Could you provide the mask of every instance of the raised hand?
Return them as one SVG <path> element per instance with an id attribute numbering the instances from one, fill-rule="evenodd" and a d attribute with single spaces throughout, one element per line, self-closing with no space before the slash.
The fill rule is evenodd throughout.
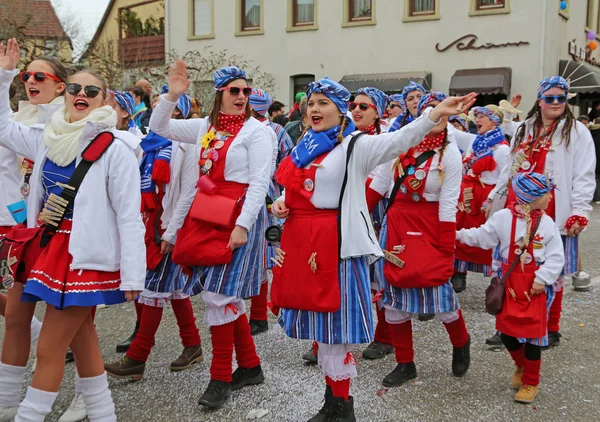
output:
<path id="1" fill-rule="evenodd" d="M 431 121 L 438 121 L 440 118 L 464 113 L 475 103 L 477 95 L 476 93 L 471 93 L 464 96 L 458 97 L 449 97 L 439 104 L 431 111 L 430 115 Z"/>
<path id="2" fill-rule="evenodd" d="M 515 108 L 519 107 L 520 104 L 522 99 L 522 95 L 520 94 L 516 94 L 511 97 L 510 104 Z"/>
<path id="3" fill-rule="evenodd" d="M 180 59 L 176 61 L 175 65 L 170 65 L 169 70 L 169 91 L 167 96 L 169 100 L 174 102 L 178 100 L 178 98 L 188 90 L 192 82 L 187 78 L 187 67 L 184 61 Z"/>
<path id="4" fill-rule="evenodd" d="M 16 69 L 17 66 L 20 59 L 20 49 L 16 39 L 8 39 L 6 47 L 3 43 L 0 43 L 0 68 L 8 71 Z"/>

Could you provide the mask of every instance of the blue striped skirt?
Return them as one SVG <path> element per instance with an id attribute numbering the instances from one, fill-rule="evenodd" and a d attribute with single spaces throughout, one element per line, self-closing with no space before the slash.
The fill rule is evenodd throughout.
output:
<path id="1" fill-rule="evenodd" d="M 207 267 L 193 267 L 191 276 L 182 273 L 184 288 L 184 293 L 193 296 L 205 290 L 211 292 L 239 298 L 248 298 L 259 294 L 265 266 L 265 245 L 264 235 L 268 222 L 268 214 L 265 205 L 259 213 L 257 219 L 248 234 L 248 240 L 245 245 L 235 250 L 230 263 L 223 265 Z"/>
<path id="2" fill-rule="evenodd" d="M 458 298 L 450 282 L 440 286 L 425 288 L 400 288 L 392 286 L 388 283 L 384 276 L 384 268 L 385 260 L 381 259 L 375 263 L 376 278 L 380 283 L 381 289 L 383 289 L 382 299 L 384 304 L 388 305 L 405 312 L 417 314 L 420 313 L 432 314 L 437 313 L 452 312 L 459 309 Z M 385 248 L 387 237 L 387 218 L 385 218 L 382 225 L 379 240 L 381 248 Z"/>
<path id="3" fill-rule="evenodd" d="M 482 273 L 486 277 L 491 277 L 492 273 L 492 268 L 490 265 L 480 264 L 473 263 L 456 259 L 455 258 L 454 265 L 454 269 L 455 273 L 465 273 L 469 271 L 477 273 Z"/>
<path id="4" fill-rule="evenodd" d="M 161 293 L 169 293 L 181 290 L 184 288 L 184 283 L 181 274 L 181 270 L 178 265 L 174 264 L 170 253 L 164 256 L 155 270 L 148 270 L 146 274 L 145 289 L 152 292 Z"/>
<path id="5" fill-rule="evenodd" d="M 282 309 L 278 320 L 287 336 L 298 339 L 306 339 L 328 344 L 351 344 L 370 343 L 373 338 L 373 322 L 369 274 L 369 267 L 367 257 L 362 257 L 342 260 L 339 265 L 338 272 L 340 286 L 341 302 L 340 309 L 335 312 L 328 313 L 288 309 Z"/>

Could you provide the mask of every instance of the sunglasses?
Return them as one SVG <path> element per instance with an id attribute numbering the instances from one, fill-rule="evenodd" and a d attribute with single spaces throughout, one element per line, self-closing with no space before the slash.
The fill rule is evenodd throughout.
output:
<path id="1" fill-rule="evenodd" d="M 349 105 L 349 109 L 352 111 L 358 106 L 361 111 L 366 111 L 370 107 L 377 111 L 377 109 L 375 105 L 366 103 L 361 103 L 351 102 Z"/>
<path id="2" fill-rule="evenodd" d="M 392 103 L 388 105 L 388 108 L 392 109 L 397 108 L 401 108 L 401 106 L 397 104 Z"/>
<path id="3" fill-rule="evenodd" d="M 550 96 L 545 96 L 539 97 L 547 104 L 553 104 L 556 100 L 559 104 L 563 104 L 566 103 L 568 98 L 567 95 L 562 95 L 552 96 L 548 95 Z"/>
<path id="4" fill-rule="evenodd" d="M 84 88 L 80 84 L 74 83 L 68 83 L 67 86 L 67 92 L 71 95 L 75 96 L 79 94 L 83 88 L 85 95 L 90 98 L 94 98 L 101 92 L 101 88 L 93 85 L 89 85 Z"/>
<path id="5" fill-rule="evenodd" d="M 233 96 L 237 96 L 242 92 L 245 97 L 249 97 L 252 91 L 252 87 L 242 87 L 244 88 L 238 87 L 223 87 L 218 89 L 220 90 L 218 91 L 229 91 L 229 93 Z"/>
<path id="6" fill-rule="evenodd" d="M 20 78 L 21 82 L 25 83 L 29 81 L 29 79 L 33 76 L 36 82 L 43 82 L 48 78 L 60 83 L 62 82 L 59 78 L 49 73 L 43 72 L 36 72 L 22 71 L 20 74 Z"/>

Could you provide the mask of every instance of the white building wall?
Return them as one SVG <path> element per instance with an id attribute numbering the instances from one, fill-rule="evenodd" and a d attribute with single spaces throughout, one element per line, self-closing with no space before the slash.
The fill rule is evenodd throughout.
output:
<path id="1" fill-rule="evenodd" d="M 559 16 L 559 0 L 510 0 L 511 14 L 469 16 L 470 0 L 440 0 L 440 20 L 404 22 L 404 0 L 375 0 L 375 13 L 376 25 L 343 28 L 343 0 L 318 0 L 317 31 L 287 32 L 288 0 L 264 0 L 264 35 L 236 36 L 237 0 L 214 0 L 214 39 L 188 40 L 188 24 L 189 0 L 167 0 L 167 51 L 173 49 L 181 53 L 209 45 L 217 49 L 224 49 L 252 60 L 275 77 L 277 86 L 273 96 L 289 105 L 293 94 L 289 77 L 299 74 L 314 74 L 316 78 L 328 76 L 339 81 L 344 75 L 393 72 L 428 71 L 432 73 L 433 88 L 448 92 L 451 76 L 459 69 L 499 67 L 512 67 L 512 93 L 523 93 L 523 108 L 528 109 L 533 102 L 540 78 L 557 73 L 558 58 L 568 58 L 568 41 L 576 37 L 581 47 L 585 45 L 586 0 L 570 0 L 570 20 Z M 460 51 L 453 47 L 442 54 L 435 49 L 436 42 L 443 46 L 467 34 L 476 34 L 479 38 L 477 44 L 528 41 L 528 46 Z"/>

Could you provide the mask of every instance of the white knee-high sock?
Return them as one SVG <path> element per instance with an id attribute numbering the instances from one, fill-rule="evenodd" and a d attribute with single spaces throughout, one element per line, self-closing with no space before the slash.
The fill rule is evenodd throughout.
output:
<path id="1" fill-rule="evenodd" d="M 79 379 L 81 389 L 88 414 L 88 418 L 90 422 L 116 422 L 115 409 L 108 383 L 106 372 L 98 377 L 82 378 Z"/>
<path id="2" fill-rule="evenodd" d="M 14 407 L 19 406 L 25 373 L 26 371 L 26 367 L 16 366 L 0 363 L 0 407 Z"/>
<path id="3" fill-rule="evenodd" d="M 32 344 L 36 343 L 39 337 L 41 331 L 42 323 L 34 316 L 32 317 L 30 328 L 31 326 L 31 342 Z"/>
<path id="4" fill-rule="evenodd" d="M 58 392 L 48 392 L 29 387 L 24 400 L 20 405 L 17 416 L 15 418 L 15 422 L 43 422 L 46 416 L 52 411 L 52 407 L 58 395 Z"/>
<path id="5" fill-rule="evenodd" d="M 81 385 L 81 379 L 78 374 L 76 370 L 75 373 L 75 387 L 74 387 L 76 395 L 77 394 L 81 394 L 83 393 Z"/>

